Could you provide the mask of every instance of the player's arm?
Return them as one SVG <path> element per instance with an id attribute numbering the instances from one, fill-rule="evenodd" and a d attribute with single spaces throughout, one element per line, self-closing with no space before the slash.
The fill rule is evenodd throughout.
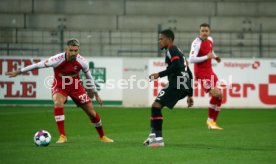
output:
<path id="1" fill-rule="evenodd" d="M 218 56 L 216 54 L 213 50 L 212 53 L 214 57 L 214 58 L 219 64 L 221 62 L 221 58 Z"/>
<path id="2" fill-rule="evenodd" d="M 189 91 L 187 99 L 187 103 L 188 107 L 192 107 L 194 103 L 193 96 L 193 85 L 192 83 L 191 88 L 189 88 Z M 193 80 L 193 75 L 188 65 L 186 65 L 188 74 L 191 80 L 192 82 Z"/>
<path id="3" fill-rule="evenodd" d="M 92 75 L 91 76 L 91 72 L 89 68 L 88 62 L 83 58 L 82 61 L 82 67 L 83 65 L 82 71 L 83 71 L 85 75 L 87 80 L 85 84 L 85 87 L 88 95 L 92 100 L 95 96 L 96 101 L 101 105 L 102 105 L 102 100 L 99 95 L 96 88 L 95 81 Z"/>
<path id="4" fill-rule="evenodd" d="M 192 107 L 194 103 L 193 97 L 192 96 L 188 96 L 187 99 L 187 101 L 188 107 Z"/>
<path id="5" fill-rule="evenodd" d="M 171 47 L 169 50 L 170 55 L 171 53 L 171 60 L 170 58 L 171 63 L 170 67 L 169 67 L 165 70 L 158 73 L 160 78 L 161 77 L 167 76 L 172 73 L 179 72 L 180 72 L 181 64 L 179 58 L 180 60 L 180 56 L 182 56 L 182 55 L 176 47 Z"/>
<path id="6" fill-rule="evenodd" d="M 152 80 L 157 79 L 160 77 L 168 76 L 170 74 L 175 72 L 179 72 L 181 67 L 180 60 L 179 62 L 180 56 L 181 55 L 183 54 L 179 54 L 177 49 L 178 48 L 174 47 L 170 49 L 169 50 L 169 51 L 171 55 L 172 56 L 170 60 L 171 60 L 171 66 L 169 67 L 165 70 L 158 73 L 154 73 L 150 75 L 149 74 L 149 78 Z"/>
<path id="7" fill-rule="evenodd" d="M 97 91 L 94 79 L 92 75 L 91 74 L 90 70 L 89 70 L 85 72 L 84 71 L 87 80 L 89 80 L 84 84 L 86 84 L 85 88 L 87 88 L 86 90 L 89 97 L 92 99 L 95 97 L 96 101 L 101 105 L 102 105 L 102 100 L 99 95 Z"/>
<path id="8" fill-rule="evenodd" d="M 97 91 L 94 79 L 92 75 L 91 74 L 90 70 L 86 71 L 88 72 L 84 72 L 85 76 L 86 76 L 87 82 L 85 84 L 86 86 L 84 87 L 87 87 L 91 92 L 92 93 L 94 94 L 98 92 Z"/>
<path id="9" fill-rule="evenodd" d="M 22 68 L 19 70 L 14 71 L 10 72 L 7 72 L 6 75 L 8 75 L 10 77 L 16 77 L 18 75 L 22 74 L 22 73 L 30 71 L 36 69 L 44 68 L 46 67 L 45 62 L 46 61 L 41 61 L 37 63 L 35 63 L 26 67 Z"/>
<path id="10" fill-rule="evenodd" d="M 221 58 L 217 55 L 216 54 L 214 51 L 214 50 L 210 53 L 212 53 L 212 58 L 214 58 L 219 64 L 221 62 Z M 209 36 L 208 39 L 213 43 L 214 43 L 213 38 Z"/>
<path id="11" fill-rule="evenodd" d="M 188 74 L 191 80 L 193 79 L 193 75 L 188 65 L 186 65 Z"/>
<path id="12" fill-rule="evenodd" d="M 210 53 L 206 55 L 199 57 L 197 56 L 199 52 L 201 43 L 201 40 L 200 42 L 197 38 L 195 41 L 194 40 L 191 46 L 191 50 L 189 56 L 189 61 L 192 63 L 199 63 L 203 62 L 212 57 Z"/>
<path id="13" fill-rule="evenodd" d="M 26 67 L 22 68 L 19 70 L 11 72 L 7 72 L 6 75 L 8 75 L 10 77 L 15 77 L 20 74 L 26 72 L 31 71 L 35 69 L 39 69 L 47 67 L 55 67 L 59 65 L 64 59 L 65 58 L 61 58 L 63 57 L 61 56 L 65 54 L 58 54 L 54 56 L 53 56 L 46 60 L 41 61 L 37 63 L 35 63 Z"/>
<path id="14" fill-rule="evenodd" d="M 194 103 L 193 96 L 193 86 L 191 86 L 191 89 L 190 87 L 187 99 L 187 103 L 188 107 L 192 107 Z M 189 67 L 187 65 L 187 71 L 192 82 L 193 80 L 192 81 L 193 77 L 193 76 L 191 71 Z"/>

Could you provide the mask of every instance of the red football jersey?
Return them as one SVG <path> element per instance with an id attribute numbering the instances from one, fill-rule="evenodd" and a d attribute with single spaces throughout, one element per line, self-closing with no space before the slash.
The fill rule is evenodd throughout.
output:
<path id="1" fill-rule="evenodd" d="M 207 37 L 209 38 L 203 41 L 198 36 L 193 42 L 191 46 L 191 49 L 190 56 L 200 57 L 205 56 L 210 52 L 213 52 L 213 41 L 211 37 Z M 200 75 L 205 74 L 210 75 L 208 74 L 213 74 L 212 65 L 212 59 L 208 59 L 202 62 L 199 62 L 194 64 L 194 71 L 195 75 Z"/>
<path id="2" fill-rule="evenodd" d="M 48 67 L 53 67 L 54 71 L 54 75 L 55 79 L 53 83 L 53 87 L 62 87 L 62 77 L 64 78 L 63 81 L 65 83 L 64 87 L 67 88 L 72 88 L 80 85 L 80 78 L 79 73 L 81 69 L 84 73 L 85 73 L 89 71 L 89 67 L 87 62 L 82 56 L 78 54 L 75 61 L 70 61 L 69 63 L 66 59 L 66 56 L 64 52 L 59 54 L 58 54 L 49 58 L 49 59 L 45 61 L 45 66 Z M 66 76 L 70 77 L 70 79 L 68 78 L 66 78 Z"/>

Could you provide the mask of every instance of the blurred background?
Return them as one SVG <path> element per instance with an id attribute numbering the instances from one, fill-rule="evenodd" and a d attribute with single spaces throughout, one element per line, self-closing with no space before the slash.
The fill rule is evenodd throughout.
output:
<path id="1" fill-rule="evenodd" d="M 103 57 L 108 56 L 119 57 L 156 57 L 161 55 L 157 45 L 158 30 L 169 28 L 173 29 L 176 34 L 176 44 L 187 54 L 189 51 L 191 43 L 198 34 L 199 25 L 204 22 L 209 23 L 212 28 L 212 35 L 214 39 L 215 51 L 223 57 L 232 58 L 276 58 L 276 0 L 169 0 L 63 0 L 0 0 L 0 52 L 1 56 L 23 55 L 32 56 L 51 56 L 63 50 L 66 40 L 73 37 L 78 38 L 81 42 L 81 53 L 86 56 L 98 56 Z"/>

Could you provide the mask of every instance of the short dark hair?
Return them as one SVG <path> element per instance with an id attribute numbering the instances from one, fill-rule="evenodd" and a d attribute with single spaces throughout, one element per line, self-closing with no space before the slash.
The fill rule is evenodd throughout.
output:
<path id="1" fill-rule="evenodd" d="M 80 46 L 80 43 L 78 39 L 72 38 L 67 41 L 67 46 Z"/>
<path id="2" fill-rule="evenodd" d="M 163 30 L 159 33 L 165 35 L 167 37 L 172 39 L 173 42 L 175 37 L 174 34 L 174 32 L 172 30 L 168 29 L 164 30 Z"/>
<path id="3" fill-rule="evenodd" d="M 202 27 L 209 27 L 207 28 L 211 29 L 210 25 L 207 23 L 203 23 L 200 25 L 200 29 Z"/>

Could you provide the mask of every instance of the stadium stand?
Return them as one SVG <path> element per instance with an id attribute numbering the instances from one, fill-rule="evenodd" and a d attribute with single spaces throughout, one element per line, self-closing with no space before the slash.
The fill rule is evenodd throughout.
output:
<path id="1" fill-rule="evenodd" d="M 257 57 L 276 58 L 276 2 L 273 0 L 222 0 L 211 0 L 207 1 L 201 0 L 173 0 L 171 1 L 159 0 L 82 0 L 78 1 L 70 0 L 0 0 L 0 50 L 1 56 L 16 55 L 51 55 L 62 50 L 64 41 L 73 37 L 80 39 L 82 46 L 81 53 L 90 56 L 125 56 L 148 57 L 158 56 L 157 35 L 158 28 L 172 28 L 176 33 L 176 43 L 187 54 L 190 48 L 190 44 L 197 35 L 199 24 L 206 22 L 211 24 L 217 52 L 223 57 Z"/>

